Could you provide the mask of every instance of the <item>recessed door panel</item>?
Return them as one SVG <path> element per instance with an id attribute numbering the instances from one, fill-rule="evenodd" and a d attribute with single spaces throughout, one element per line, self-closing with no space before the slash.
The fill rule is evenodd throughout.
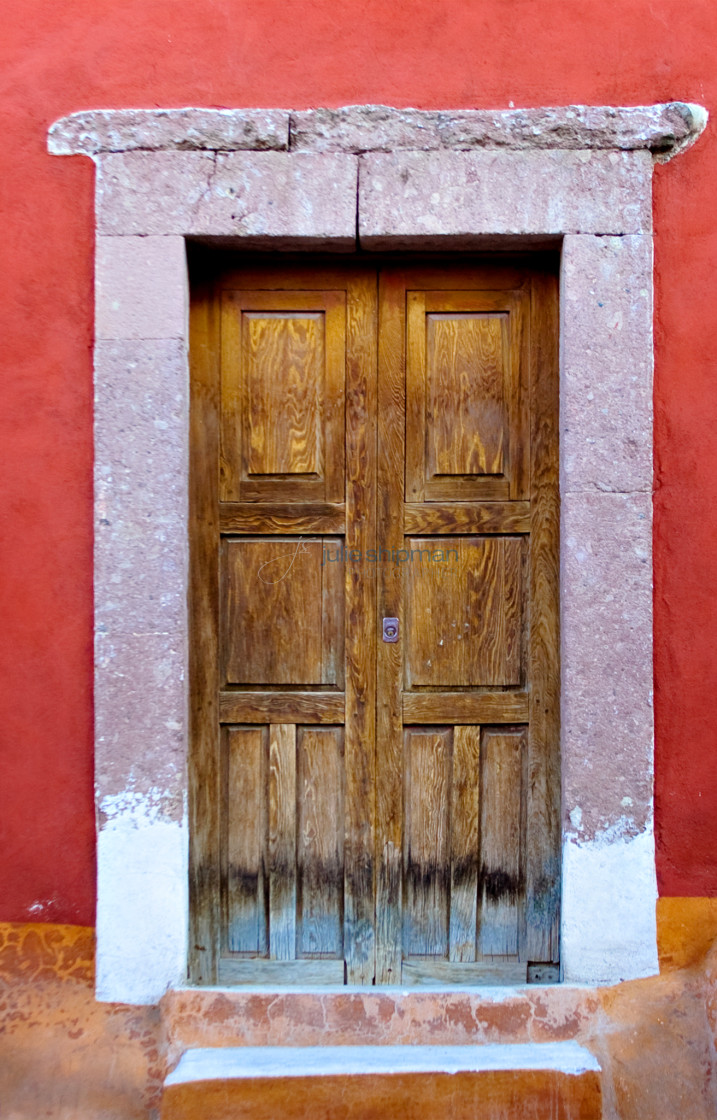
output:
<path id="1" fill-rule="evenodd" d="M 409 559 L 406 565 L 406 685 L 452 687 L 481 686 L 518 686 L 521 682 L 522 610 L 522 543 L 519 537 L 454 537 L 446 538 L 406 538 Z"/>
<path id="2" fill-rule="evenodd" d="M 336 685 L 343 680 L 344 589 L 340 564 L 327 562 L 327 557 L 341 547 L 338 538 L 277 537 L 223 537 L 221 552 L 221 621 L 224 655 L 224 679 L 227 685 L 255 684 L 260 685 Z"/>
<path id="3" fill-rule="evenodd" d="M 344 415 L 346 359 L 346 291 L 280 291 L 268 292 L 224 290 L 221 294 L 221 496 L 224 501 L 309 501 L 342 502 L 344 491 Z"/>

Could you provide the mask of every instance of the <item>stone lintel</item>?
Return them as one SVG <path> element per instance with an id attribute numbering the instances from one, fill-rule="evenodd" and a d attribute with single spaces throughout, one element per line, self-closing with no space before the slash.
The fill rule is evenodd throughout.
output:
<path id="1" fill-rule="evenodd" d="M 359 157 L 359 235 L 361 246 L 372 250 L 470 248 L 491 235 L 527 236 L 576 233 L 617 234 L 649 232 L 651 228 L 651 195 L 652 161 L 648 152 L 547 151 L 405 152 L 368 154 Z"/>
<path id="2" fill-rule="evenodd" d="M 93 154 L 139 150 L 206 150 L 217 151 L 285 149 L 300 151 L 352 152 L 406 150 L 536 149 L 646 149 L 663 161 L 693 143 L 705 126 L 707 115 L 702 106 L 676 101 L 654 105 L 626 107 L 580 105 L 500 110 L 424 110 L 376 105 L 361 105 L 296 111 L 261 109 L 213 109 L 201 108 L 94 110 L 74 113 L 55 122 L 49 132 L 49 150 L 54 154 Z"/>
<path id="3" fill-rule="evenodd" d="M 213 151 L 257 150 L 287 150 L 289 138 L 289 113 L 281 110 L 180 108 L 176 109 L 142 109 L 96 110 L 77 112 L 56 121 L 49 130 L 48 147 L 52 154 L 93 154 L 139 150 L 158 151 L 208 150 Z"/>
<path id="4" fill-rule="evenodd" d="M 356 232 L 357 156 L 337 154 L 290 154 L 286 152 L 233 152 L 223 153 L 163 151 L 153 153 L 136 151 L 99 157 L 96 202 L 98 233 L 108 235 L 190 235 L 194 237 L 227 237 L 240 239 L 243 249 L 347 250 L 355 248 Z"/>
<path id="5" fill-rule="evenodd" d="M 422 110 L 363 105 L 291 113 L 291 147 L 296 150 L 353 151 L 510 149 L 643 149 L 668 158 L 695 140 L 706 124 L 705 110 L 697 106 L 680 101 L 646 106 L 624 107 L 574 105 L 570 106 L 503 110 Z"/>

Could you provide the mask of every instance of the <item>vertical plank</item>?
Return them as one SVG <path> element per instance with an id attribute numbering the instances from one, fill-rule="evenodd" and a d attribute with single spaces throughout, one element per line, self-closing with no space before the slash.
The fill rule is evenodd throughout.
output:
<path id="1" fill-rule="evenodd" d="M 484 729 L 481 765 L 481 891 L 479 945 L 482 955 L 517 955 L 519 950 L 525 882 L 522 839 L 523 823 L 523 757 L 526 740 L 526 731 L 509 732 Z"/>
<path id="2" fill-rule="evenodd" d="M 504 537 L 503 542 L 503 569 L 502 573 L 503 611 L 503 658 L 505 679 L 515 686 L 523 683 L 524 641 L 523 615 L 524 611 L 523 597 L 524 593 L 524 561 L 525 541 L 518 537 Z"/>
<path id="3" fill-rule="evenodd" d="M 216 984 L 219 943 L 220 840 L 219 829 L 220 793 L 219 734 L 217 703 L 219 650 L 218 633 L 218 539 L 219 373 L 218 306 L 210 281 L 194 272 L 191 290 L 190 319 L 190 459 L 189 504 L 190 564 L 188 605 L 191 640 L 189 647 L 189 728 L 191 748 L 188 761 L 190 857 L 189 861 L 190 927 L 189 950 L 189 975 L 194 983 Z"/>
<path id="4" fill-rule="evenodd" d="M 324 465 L 325 481 L 325 501 L 330 502 L 343 502 L 345 498 L 345 457 L 346 453 L 345 432 L 347 349 L 352 345 L 347 336 L 347 294 L 343 291 L 326 291 L 324 295 L 326 311 L 324 414 L 326 456 Z"/>
<path id="5" fill-rule="evenodd" d="M 344 816 L 343 731 L 338 728 L 305 727 L 299 730 L 297 784 L 298 814 L 297 869 L 298 906 L 297 957 L 343 956 Z"/>
<path id="6" fill-rule="evenodd" d="M 403 601 L 403 574 L 399 563 L 383 559 L 378 565 L 378 609 L 375 625 L 377 632 L 383 616 L 398 617 L 402 639 L 397 643 L 379 642 L 377 658 L 377 686 L 379 699 L 376 729 L 377 804 L 376 984 L 400 983 L 402 963 L 402 855 L 403 841 L 402 788 L 403 738 L 401 695 L 402 675 L 402 646 L 405 640 Z M 377 523 L 379 527 L 378 547 L 390 557 L 391 549 L 403 548 L 402 523 L 404 496 L 405 387 L 404 383 L 406 282 L 404 274 L 398 269 L 383 269 L 380 274 L 379 317 L 379 378 L 378 423 L 379 469 L 377 489 Z"/>
<path id="7" fill-rule="evenodd" d="M 217 297 L 220 326 L 214 337 L 213 343 L 217 350 L 220 363 L 219 373 L 221 406 L 219 454 L 219 488 L 217 496 L 220 501 L 240 500 L 240 491 L 242 452 L 242 388 L 241 384 L 242 314 L 237 292 L 220 292 Z"/>
<path id="8" fill-rule="evenodd" d="M 559 563 L 558 398 L 558 277 L 547 272 L 534 275 L 531 322 L 531 446 L 530 629 L 529 672 L 531 683 L 527 818 L 527 959 L 546 962 L 559 960 L 560 866 L 560 748 Z"/>
<path id="9" fill-rule="evenodd" d="M 376 566 L 365 562 L 368 551 L 375 548 L 376 484 L 376 270 L 356 270 L 348 284 L 346 333 L 347 349 L 346 447 L 347 451 L 346 503 L 347 511 L 346 548 L 358 551 L 364 562 L 345 564 L 346 616 L 345 679 L 346 707 L 345 753 L 346 775 L 345 921 L 345 958 L 348 983 L 371 984 L 375 975 L 375 818 L 376 772 L 375 738 L 376 716 Z"/>
<path id="10" fill-rule="evenodd" d="M 267 948 L 266 898 L 267 836 L 266 728 L 228 728 L 225 733 L 227 754 L 226 805 L 226 873 L 225 896 L 227 947 L 230 952 L 247 952 L 264 955 Z"/>
<path id="11" fill-rule="evenodd" d="M 296 726 L 288 724 L 270 725 L 269 764 L 269 901 L 270 923 L 270 958 L 277 960 L 293 960 L 296 955 Z"/>
<path id="12" fill-rule="evenodd" d="M 477 905 L 480 817 L 480 726 L 456 726 L 453 730 L 453 758 L 451 792 L 451 869 L 449 947 L 449 960 L 457 962 L 471 962 L 476 960 Z"/>
<path id="13" fill-rule="evenodd" d="M 329 560 L 328 556 L 340 556 L 344 539 L 337 537 L 323 537 L 322 542 L 322 565 L 321 569 L 322 589 L 322 627 L 321 640 L 322 658 L 321 683 L 342 686 L 344 682 L 344 599 L 345 565 L 342 560 Z"/>
<path id="14" fill-rule="evenodd" d="M 531 287 L 529 281 L 526 286 L 513 293 L 509 318 L 506 327 L 505 349 L 506 359 L 509 363 L 509 427 L 510 499 L 515 500 L 530 498 L 530 412 L 531 404 L 530 395 L 531 337 L 529 317 L 530 313 Z"/>
<path id="15" fill-rule="evenodd" d="M 406 835 L 404 845 L 405 882 L 404 925 L 404 955 L 410 955 L 446 957 L 448 952 L 448 919 L 450 874 L 449 861 L 449 797 L 452 729 L 407 728 L 405 732 L 405 804 L 404 815 Z"/>
<path id="16" fill-rule="evenodd" d="M 402 336 L 400 349 L 396 352 L 394 360 L 405 366 L 405 388 L 401 385 L 401 415 L 405 412 L 405 466 L 401 462 L 401 477 L 405 473 L 406 500 L 416 502 L 423 501 L 426 472 L 426 394 L 426 327 L 425 294 L 419 291 L 406 292 L 406 286 L 399 274 L 387 273 L 386 278 L 384 309 L 387 317 L 381 323 L 380 353 L 384 351 L 390 340 L 384 336 L 386 328 L 393 335 L 397 326 L 396 315 L 400 318 Z M 406 354 L 404 359 L 404 332 L 406 337 Z"/>

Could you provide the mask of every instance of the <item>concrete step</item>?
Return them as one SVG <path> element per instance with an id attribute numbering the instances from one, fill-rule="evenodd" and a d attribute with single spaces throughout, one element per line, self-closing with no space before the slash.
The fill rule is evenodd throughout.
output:
<path id="1" fill-rule="evenodd" d="M 574 1041 L 547 1043 L 435 1046 L 222 1047 L 188 1049 L 165 1081 L 161 1113 L 162 1120 L 300 1120 L 446 1120 L 602 1120 L 600 1068 L 592 1054 Z"/>

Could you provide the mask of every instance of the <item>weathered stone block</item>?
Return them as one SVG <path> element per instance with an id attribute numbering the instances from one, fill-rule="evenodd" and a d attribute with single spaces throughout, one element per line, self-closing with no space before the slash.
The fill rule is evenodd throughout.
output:
<path id="1" fill-rule="evenodd" d="M 374 154 L 360 157 L 359 232 L 361 245 L 370 249 L 446 247 L 469 247 L 492 235 L 541 236 L 580 232 L 623 234 L 651 230 L 651 156 L 646 152 L 551 151 L 417 153 Z"/>
<path id="2" fill-rule="evenodd" d="M 186 735 L 187 685 L 185 669 L 187 652 L 184 637 L 158 631 L 97 633 L 95 639 L 96 670 L 95 735 L 96 786 L 111 807 L 116 799 L 129 800 L 129 809 L 137 798 L 153 817 L 180 820 L 183 812 L 183 792 L 186 780 Z M 148 797 L 152 803 L 148 808 L 143 804 Z"/>
<path id="3" fill-rule="evenodd" d="M 164 151 L 202 149 L 217 150 L 264 149 L 286 149 L 288 145 L 289 113 L 281 110 L 184 108 L 180 109 L 139 109 L 97 110 L 74 113 L 55 122 L 49 130 L 48 147 L 52 154 L 94 153 L 139 150 Z"/>
<path id="4" fill-rule="evenodd" d="M 167 152 L 155 154 L 136 152 L 102 158 L 98 183 L 98 225 L 104 234 L 183 234 L 239 238 L 244 247 L 352 249 L 355 245 L 357 173 L 357 157 L 343 155 L 290 154 L 278 152 L 238 152 L 213 156 L 197 152 Z"/>
<path id="5" fill-rule="evenodd" d="M 653 734 L 652 689 L 652 627 L 651 494 L 580 493 L 562 497 L 561 535 L 562 639 L 562 733 L 563 801 L 571 822 L 567 828 L 586 840 L 615 826 L 629 836 L 641 832 L 651 814 Z"/>
<path id="6" fill-rule="evenodd" d="M 651 491 L 652 483 L 652 238 L 642 234 L 622 237 L 566 236 L 562 247 L 563 287 L 561 352 L 563 373 L 560 389 L 561 411 L 561 492 L 577 490 Z"/>
<path id="7" fill-rule="evenodd" d="M 607 106 L 574 106 L 502 110 L 470 110 L 444 111 L 400 109 L 379 105 L 353 105 L 334 109 L 322 108 L 291 113 L 291 149 L 301 151 L 326 151 L 463 150 L 484 148 L 523 149 L 643 149 L 669 155 L 693 140 L 704 127 L 705 115 L 699 106 L 674 102 L 665 104 L 619 108 Z"/>
<path id="8" fill-rule="evenodd" d="M 100 339 L 143 339 L 148 338 L 187 339 L 188 289 L 185 245 L 182 237 L 100 237 L 96 241 L 95 287 L 95 338 Z"/>
<path id="9" fill-rule="evenodd" d="M 99 632 L 143 632 L 151 629 L 181 636 L 186 625 L 188 438 L 188 377 L 186 348 L 181 341 L 98 341 L 95 350 L 96 389 L 95 396 L 95 619 Z"/>
<path id="10" fill-rule="evenodd" d="M 124 154 L 112 154 L 101 157 L 98 162 L 96 190 L 97 231 L 106 235 L 152 234 L 163 235 L 170 234 L 185 235 L 192 232 L 194 215 L 207 193 L 210 178 L 215 166 L 215 158 L 212 153 L 163 151 L 154 153 L 137 151 Z"/>

